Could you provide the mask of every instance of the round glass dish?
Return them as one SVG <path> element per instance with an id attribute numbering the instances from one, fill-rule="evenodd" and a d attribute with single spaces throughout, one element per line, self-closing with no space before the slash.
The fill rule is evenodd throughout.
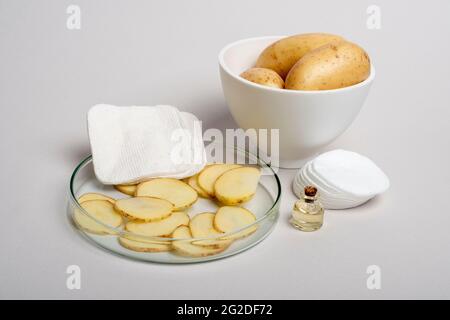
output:
<path id="1" fill-rule="evenodd" d="M 255 245 L 264 239 L 272 230 L 278 218 L 281 192 L 281 185 L 278 177 L 270 166 L 253 154 L 236 148 L 223 148 L 223 159 L 228 163 L 235 163 L 259 167 L 262 173 L 256 192 L 252 199 L 242 205 L 256 216 L 256 222 L 238 230 L 212 237 L 198 238 L 186 238 L 152 237 L 132 233 L 124 229 L 126 222 L 125 217 L 122 226 L 116 228 L 104 224 L 96 219 L 81 207 L 77 199 L 85 193 L 99 193 L 117 199 L 129 197 L 117 191 L 114 187 L 101 184 L 95 177 L 91 155 L 87 157 L 75 168 L 70 181 L 70 192 L 68 210 L 68 214 L 75 228 L 84 236 L 93 243 L 106 250 L 129 258 L 152 262 L 165 263 L 191 263 L 209 261 L 226 257 L 239 253 Z M 205 253 L 203 249 L 194 255 L 187 255 L 181 251 L 175 249 L 190 245 L 198 246 L 198 241 L 216 241 L 232 237 L 251 229 L 257 229 L 248 236 L 235 240 L 223 250 L 211 250 Z M 191 218 L 200 212 L 215 212 L 220 205 L 214 201 L 199 197 L 195 204 L 185 211 Z M 76 223 L 75 214 L 79 214 L 103 230 L 102 234 L 95 234 L 84 229 Z M 161 252 L 144 252 L 142 248 L 148 249 L 148 247 L 165 250 Z"/>

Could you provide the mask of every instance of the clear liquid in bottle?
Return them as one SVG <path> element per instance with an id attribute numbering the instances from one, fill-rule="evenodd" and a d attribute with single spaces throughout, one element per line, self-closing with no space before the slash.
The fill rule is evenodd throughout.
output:
<path id="1" fill-rule="evenodd" d="M 290 222 L 294 227 L 302 231 L 310 232 L 311 231 L 315 231 L 321 228 L 323 224 L 324 214 L 324 210 L 318 199 L 317 189 L 312 186 L 306 186 L 304 190 L 304 194 L 301 199 L 297 201 L 294 205 Z"/>

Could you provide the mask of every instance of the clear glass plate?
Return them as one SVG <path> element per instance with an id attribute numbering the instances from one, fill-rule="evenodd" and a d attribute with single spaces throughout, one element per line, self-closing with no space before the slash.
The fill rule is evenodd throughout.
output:
<path id="1" fill-rule="evenodd" d="M 152 262 L 165 263 L 191 263 L 209 261 L 226 257 L 239 253 L 255 245 L 264 239 L 272 230 L 278 218 L 281 192 L 281 185 L 278 177 L 271 167 L 256 156 L 245 151 L 235 148 L 224 148 L 223 155 L 227 163 L 234 163 L 250 165 L 260 167 L 262 174 L 256 193 L 252 199 L 242 205 L 253 213 L 257 219 L 255 223 L 242 229 L 233 231 L 216 237 L 180 239 L 161 237 L 151 237 L 135 234 L 125 230 L 123 226 L 116 228 L 105 225 L 91 216 L 82 208 L 77 200 L 82 194 L 94 192 L 103 194 L 116 199 L 128 197 L 113 188 L 115 187 L 101 184 L 95 177 L 91 155 L 83 161 L 75 168 L 70 181 L 70 189 L 68 209 L 68 213 L 76 229 L 89 240 L 102 248 L 114 253 L 130 258 Z M 246 237 L 236 240 L 222 252 L 213 255 L 201 256 L 185 256 L 174 250 L 163 252 L 141 252 L 128 249 L 122 246 L 119 242 L 120 237 L 132 239 L 138 243 L 157 243 L 171 246 L 173 241 L 177 241 L 194 244 L 198 241 L 208 239 L 217 240 L 232 236 L 249 228 L 254 228 L 256 224 L 257 230 Z M 107 231 L 107 235 L 100 235 L 91 233 L 76 225 L 73 214 L 77 211 L 87 217 Z M 199 197 L 196 203 L 186 211 L 191 218 L 200 212 L 215 212 L 220 205 L 213 201 Z"/>

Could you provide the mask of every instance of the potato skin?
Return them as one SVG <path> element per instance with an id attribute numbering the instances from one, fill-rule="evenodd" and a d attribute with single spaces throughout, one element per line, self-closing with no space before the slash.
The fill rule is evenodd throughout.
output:
<path id="1" fill-rule="evenodd" d="M 284 82 L 282 78 L 274 71 L 269 69 L 263 68 L 250 68 L 239 75 L 245 79 L 252 82 L 262 85 L 277 88 L 284 88 Z"/>
<path id="2" fill-rule="evenodd" d="M 343 38 L 337 35 L 322 33 L 311 33 L 307 34 L 300 34 L 281 39 L 266 48 L 260 55 L 255 66 L 261 68 L 267 68 L 275 71 L 284 79 L 294 64 L 308 52 L 326 44 L 335 41 L 343 40 Z"/>
<path id="3" fill-rule="evenodd" d="M 357 84 L 367 79 L 370 73 L 370 60 L 366 52 L 360 47 L 353 43 L 345 41 L 341 41 L 328 44 L 309 52 L 298 61 L 291 69 L 286 79 L 285 88 L 293 90 L 328 90 L 341 88 Z"/>

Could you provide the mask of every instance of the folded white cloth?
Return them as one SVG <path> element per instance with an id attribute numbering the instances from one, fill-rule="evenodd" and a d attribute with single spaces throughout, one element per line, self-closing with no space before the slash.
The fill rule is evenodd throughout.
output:
<path id="1" fill-rule="evenodd" d="M 366 157 L 354 152 L 343 150 L 336 150 L 324 153 L 312 160 L 300 169 L 293 182 L 293 191 L 299 198 L 303 194 L 303 190 L 306 185 L 313 185 L 318 189 L 321 201 L 325 208 L 330 209 L 342 209 L 354 207 L 366 202 L 373 197 L 386 191 L 389 187 L 389 180 L 380 168 L 372 161 Z"/>
<path id="2" fill-rule="evenodd" d="M 155 177 L 163 177 L 182 178 L 190 176 L 200 171 L 206 163 L 206 155 L 202 138 L 201 122 L 193 115 L 185 112 L 181 112 L 175 107 L 164 105 L 150 107 L 142 106 L 134 106 L 122 107 L 103 104 L 92 106 L 88 113 L 88 130 L 93 160 L 94 169 L 97 179 L 104 184 L 120 184 L 135 183 Z"/>

